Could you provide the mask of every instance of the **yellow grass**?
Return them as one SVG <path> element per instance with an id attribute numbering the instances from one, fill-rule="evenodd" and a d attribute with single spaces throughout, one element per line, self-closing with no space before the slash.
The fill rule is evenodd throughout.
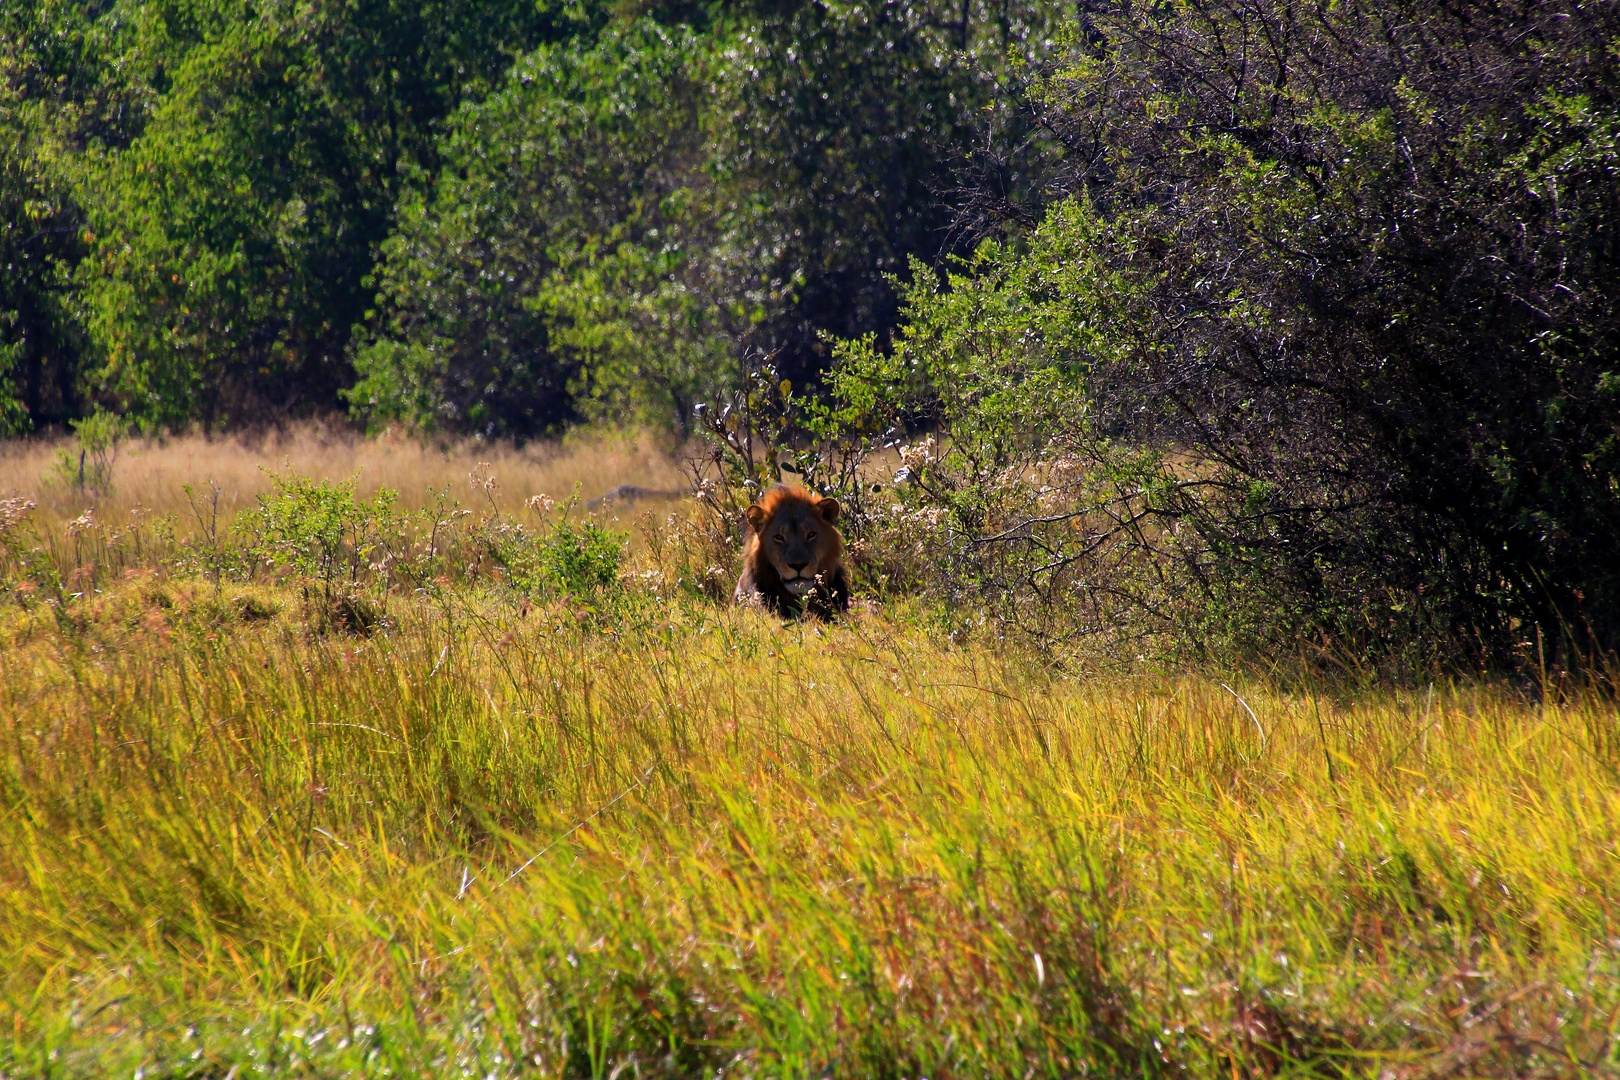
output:
<path id="1" fill-rule="evenodd" d="M 269 626 L 232 624 L 199 588 L 143 582 L 107 595 L 67 637 L 45 613 L 14 615 L 7 630 L 0 927 L 12 1074 L 100 1075 L 144 1064 L 152 1075 L 280 1061 L 268 1075 L 400 1074 L 619 1075 L 990 1075 L 1347 1073 L 1564 1075 L 1612 1068 L 1620 982 L 1620 807 L 1612 704 L 1595 698 L 1535 706 L 1500 690 L 1460 686 L 1356 699 L 1186 676 L 1079 682 L 984 647 L 949 647 L 902 618 L 862 616 L 841 627 L 782 626 L 759 615 L 626 596 L 613 611 L 475 603 L 394 607 L 392 632 L 368 639 L 302 634 L 291 598 Z"/>
<path id="2" fill-rule="evenodd" d="M 521 595 L 491 573 L 369 594 L 387 617 L 369 636 L 336 631 L 295 579 L 206 582 L 159 564 L 81 580 L 71 593 L 10 580 L 0 615 L 0 1077 L 585 1076 L 589 1077 L 1576 1076 L 1620 1074 L 1620 713 L 1612 699 L 1576 688 L 1452 684 L 1349 690 L 1218 673 L 1082 677 L 1073 663 L 1018 648 L 900 601 L 832 625 L 788 623 L 704 601 L 684 584 L 686 548 L 649 541 L 618 585 L 574 596 Z M 638 481 L 566 447 L 551 465 L 507 459 L 508 472 Z M 328 476 L 391 450 L 348 448 Z"/>
<path id="3" fill-rule="evenodd" d="M 100 518 L 113 521 L 136 507 L 176 516 L 183 526 L 189 514 L 182 484 L 204 492 L 211 481 L 221 487 L 220 511 L 227 516 L 249 505 L 269 487 L 266 470 L 292 469 L 317 479 L 341 480 L 359 474 L 358 494 L 368 497 L 381 487 L 396 490 L 407 509 L 422 506 L 428 490 L 448 488 L 463 503 L 473 501 L 468 476 L 483 462 L 498 482 L 501 502 L 519 508 L 529 497 L 543 493 L 561 502 L 577 490 L 586 501 L 624 483 L 663 491 L 683 488 L 686 479 L 666 437 L 649 433 L 583 433 L 560 443 L 531 443 L 524 447 L 467 440 L 433 443 L 393 433 L 368 440 L 346 429 L 310 424 L 250 436 L 129 439 L 118 445 L 111 490 L 104 495 L 80 490 L 65 481 L 55 462 L 63 452 L 76 464 L 79 446 L 75 439 L 17 441 L 0 444 L 0 498 L 21 497 L 36 502 L 46 520 L 70 520 L 93 506 Z"/>

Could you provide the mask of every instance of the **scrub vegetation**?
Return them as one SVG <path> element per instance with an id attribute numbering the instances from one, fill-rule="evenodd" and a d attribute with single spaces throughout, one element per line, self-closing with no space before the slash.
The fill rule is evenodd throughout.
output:
<path id="1" fill-rule="evenodd" d="M 790 623 L 711 600 L 706 571 L 728 551 L 699 501 L 620 513 L 503 494 L 499 476 L 479 466 L 442 499 L 405 500 L 286 472 L 226 526 L 56 517 L 9 502 L 0 731 L 0 1072 L 13 1076 L 472 1076 L 1591 1075 L 1617 1070 L 1620 727 L 1612 697 L 1588 680 L 1549 668 L 1537 681 L 1437 680 L 1395 688 L 1350 668 L 1329 679 L 1306 664 L 1198 675 L 1076 650 L 1060 654 L 906 596 L 861 600 L 847 620 Z M 601 443 L 556 458 L 557 476 L 624 450 Z M 300 531 L 282 511 L 312 502 Z"/>

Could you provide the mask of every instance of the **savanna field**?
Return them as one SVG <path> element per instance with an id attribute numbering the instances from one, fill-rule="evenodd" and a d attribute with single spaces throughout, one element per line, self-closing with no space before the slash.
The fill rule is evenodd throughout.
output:
<path id="1" fill-rule="evenodd" d="M 669 497 L 585 505 L 621 482 L 671 492 L 686 482 L 666 444 L 605 437 L 525 450 L 354 437 L 309 429 L 256 441 L 126 443 L 104 494 L 81 489 L 47 444 L 15 444 L 2 462 L 6 588 L 0 636 L 0 1075 L 23 1077 L 576 1077 L 1575 1076 L 1620 1073 L 1620 712 L 1577 676 L 1401 682 L 1276 668 L 1186 669 L 1034 646 L 927 603 L 863 589 L 847 619 L 791 622 L 725 604 L 736 570 L 698 503 Z"/>

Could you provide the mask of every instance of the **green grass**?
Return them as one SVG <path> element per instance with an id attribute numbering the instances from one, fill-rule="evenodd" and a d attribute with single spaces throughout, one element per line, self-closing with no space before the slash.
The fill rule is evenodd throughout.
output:
<path id="1" fill-rule="evenodd" d="M 391 600 L 386 633 L 310 633 L 295 594 L 133 578 L 65 610 L 13 600 L 0 633 L 0 1073 L 9 1076 L 620 1076 L 1570 1075 L 1620 1071 L 1620 730 L 1613 701 L 1578 693 L 1540 702 L 1498 687 L 1459 685 L 1340 694 L 1188 675 L 1064 677 L 1032 656 L 944 640 L 904 607 L 825 628 L 633 593 L 597 611 L 577 601 L 520 609 L 485 591 Z"/>

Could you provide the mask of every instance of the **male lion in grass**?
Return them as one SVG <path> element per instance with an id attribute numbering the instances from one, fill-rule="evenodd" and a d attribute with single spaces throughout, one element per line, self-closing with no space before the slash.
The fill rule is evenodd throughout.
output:
<path id="1" fill-rule="evenodd" d="M 734 594 L 734 603 L 758 602 L 784 618 L 804 612 L 826 619 L 848 610 L 850 587 L 843 560 L 844 544 L 835 524 L 841 509 L 838 502 L 797 487 L 777 486 L 745 511 L 749 535 L 744 550 L 742 573 Z"/>

